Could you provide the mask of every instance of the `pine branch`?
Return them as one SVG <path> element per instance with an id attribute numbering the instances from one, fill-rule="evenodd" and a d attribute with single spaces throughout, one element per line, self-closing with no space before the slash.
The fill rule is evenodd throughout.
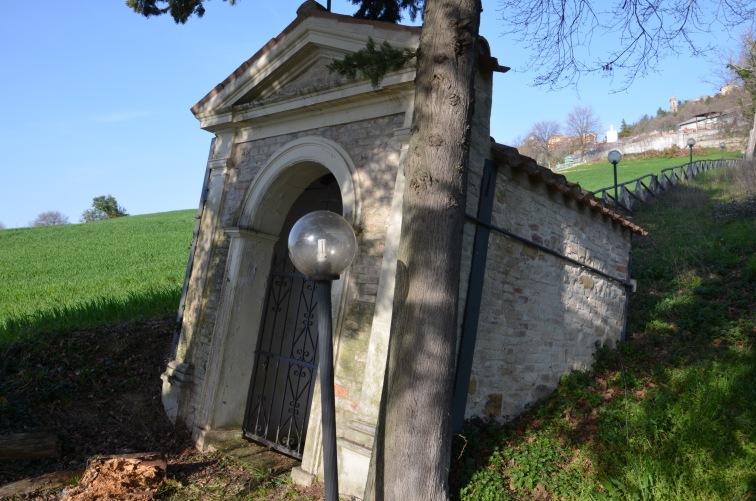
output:
<path id="1" fill-rule="evenodd" d="M 417 55 L 416 51 L 408 49 L 399 49 L 392 47 L 385 41 L 377 48 L 373 39 L 369 38 L 364 48 L 355 53 L 347 55 L 341 60 L 334 60 L 327 67 L 330 72 L 338 74 L 351 80 L 357 80 L 359 75 L 363 78 L 369 79 L 373 87 L 377 88 L 388 73 L 392 71 L 397 71 L 405 67 Z"/>

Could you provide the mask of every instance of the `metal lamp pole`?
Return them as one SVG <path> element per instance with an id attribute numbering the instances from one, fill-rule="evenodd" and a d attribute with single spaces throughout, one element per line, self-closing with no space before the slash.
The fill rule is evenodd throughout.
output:
<path id="1" fill-rule="evenodd" d="M 620 151 L 616 150 L 611 150 L 608 154 L 608 158 L 609 162 L 613 164 L 614 178 L 614 201 L 615 209 L 619 208 L 618 207 L 618 191 L 617 168 L 617 164 L 622 160 L 622 155 Z"/>
<path id="2" fill-rule="evenodd" d="M 316 284 L 316 295 L 318 303 L 319 351 L 319 361 L 321 389 L 322 444 L 323 448 L 325 487 L 326 501 L 336 501 L 338 497 L 338 473 L 336 440 L 333 354 L 331 303 L 332 280 L 339 278 L 337 277 L 322 276 L 324 277 L 314 277 Z"/>
<path id="3" fill-rule="evenodd" d="M 694 138 L 690 138 L 687 140 L 687 144 L 690 150 L 690 154 L 689 167 L 692 168 L 692 154 L 693 146 L 694 146 L 696 142 Z"/>
<path id="4" fill-rule="evenodd" d="M 336 442 L 335 406 L 332 331 L 331 295 L 332 284 L 351 263 L 356 253 L 356 239 L 353 229 L 345 219 L 337 214 L 327 211 L 316 211 L 308 214 L 297 221 L 292 228 L 288 240 L 289 253 L 293 263 L 307 278 L 315 281 L 318 306 L 319 353 L 319 365 L 321 388 L 322 439 L 325 487 L 325 501 L 338 501 L 338 468 Z"/>
<path id="5" fill-rule="evenodd" d="M 724 154 L 726 145 L 724 142 L 720 142 L 721 153 L 722 153 L 721 159 L 724 160 Z"/>

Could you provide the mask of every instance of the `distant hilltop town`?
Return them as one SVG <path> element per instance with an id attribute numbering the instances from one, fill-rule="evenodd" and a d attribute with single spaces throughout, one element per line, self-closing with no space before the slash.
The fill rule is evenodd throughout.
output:
<path id="1" fill-rule="evenodd" d="M 716 96 L 706 96 L 686 101 L 678 101 L 674 94 L 670 97 L 668 110 L 659 108 L 654 116 L 645 115 L 635 123 L 630 125 L 623 120 L 619 130 L 615 130 L 614 125 L 610 125 L 603 142 L 596 142 L 589 146 L 582 158 L 574 153 L 566 154 L 564 160 L 554 168 L 559 169 L 576 163 L 596 160 L 605 156 L 608 150 L 618 148 L 625 154 L 642 153 L 649 150 L 664 150 L 674 146 L 685 149 L 689 138 L 695 138 L 697 146 L 706 147 L 718 147 L 723 141 L 729 149 L 739 149 L 744 147 L 752 121 L 743 113 L 741 87 L 733 84 L 722 87 Z"/>
<path id="2" fill-rule="evenodd" d="M 656 117 L 652 118 L 645 116 L 634 127 L 629 127 L 630 131 L 625 137 L 632 136 L 634 131 L 638 134 L 656 131 L 670 132 L 674 131 L 691 133 L 706 130 L 719 129 L 734 125 L 738 120 L 739 116 L 738 101 L 731 99 L 717 99 L 718 96 L 723 98 L 736 94 L 740 89 L 737 85 L 731 84 L 721 88 L 716 97 L 706 96 L 679 103 L 673 94 L 669 100 L 669 111 L 665 113 L 661 108 L 657 112 Z M 617 142 L 620 138 L 620 131 L 615 131 L 612 124 L 606 134 L 606 143 Z M 674 128 L 671 127 L 672 123 L 668 118 L 683 118 L 683 120 L 674 123 Z M 632 131 L 633 128 L 641 128 L 644 130 Z M 648 130 L 650 125 L 654 131 Z M 683 105 L 681 110 L 678 104 Z M 644 125 L 643 121 L 650 122 Z"/>
<path id="3" fill-rule="evenodd" d="M 652 150 L 663 151 L 674 147 L 686 149 L 688 139 L 692 137 L 700 147 L 719 147 L 723 141 L 728 149 L 740 149 L 745 148 L 752 121 L 748 108 L 750 98 L 745 90 L 735 84 L 722 87 L 716 95 L 687 100 L 679 100 L 673 95 L 669 98 L 668 106 L 658 108 L 654 115 L 644 115 L 634 123 L 629 124 L 623 119 L 618 129 L 612 123 L 601 140 L 595 131 L 598 127 L 599 120 L 589 107 L 575 109 L 584 114 L 578 119 L 579 125 L 590 124 L 584 133 L 569 135 L 562 134 L 563 126 L 557 122 L 545 120 L 534 124 L 526 138 L 516 146 L 522 154 L 532 157 L 542 166 L 556 170 L 577 164 L 602 159 L 610 149 L 618 149 L 626 154 L 637 154 Z M 574 125 L 568 129 L 576 130 Z"/>

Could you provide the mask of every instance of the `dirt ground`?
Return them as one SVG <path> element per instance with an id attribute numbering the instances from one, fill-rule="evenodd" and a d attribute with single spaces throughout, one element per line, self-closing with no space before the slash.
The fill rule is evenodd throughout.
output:
<path id="1" fill-rule="evenodd" d="M 288 472 L 298 463 L 293 459 L 244 441 L 229 445 L 226 449 L 202 455 L 192 447 L 188 433 L 182 427 L 173 427 L 164 415 L 160 398 L 162 373 L 167 361 L 175 317 L 169 316 L 160 319 L 124 324 L 118 324 L 60 335 L 41 336 L 0 351 L 0 435 L 47 432 L 57 434 L 61 449 L 56 457 L 30 460 L 0 460 L 0 497 L 10 495 L 23 479 L 27 483 L 16 489 L 15 499 L 59 499 L 65 486 L 70 486 L 81 476 L 90 458 L 106 455 L 152 452 L 163 453 L 167 460 L 167 479 L 155 494 L 157 499 L 322 499 L 322 486 L 302 489 L 291 486 Z M 37 484 L 28 483 L 28 479 L 38 479 Z"/>

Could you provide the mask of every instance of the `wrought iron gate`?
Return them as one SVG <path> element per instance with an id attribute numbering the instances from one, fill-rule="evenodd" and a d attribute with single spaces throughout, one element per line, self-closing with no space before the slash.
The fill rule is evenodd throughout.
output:
<path id="1" fill-rule="evenodd" d="M 243 427 L 245 437 L 261 442 L 295 458 L 301 459 L 305 440 L 317 366 L 317 323 L 315 283 L 297 272 L 287 255 L 283 262 L 271 274 L 257 348 L 256 356 Z"/>

